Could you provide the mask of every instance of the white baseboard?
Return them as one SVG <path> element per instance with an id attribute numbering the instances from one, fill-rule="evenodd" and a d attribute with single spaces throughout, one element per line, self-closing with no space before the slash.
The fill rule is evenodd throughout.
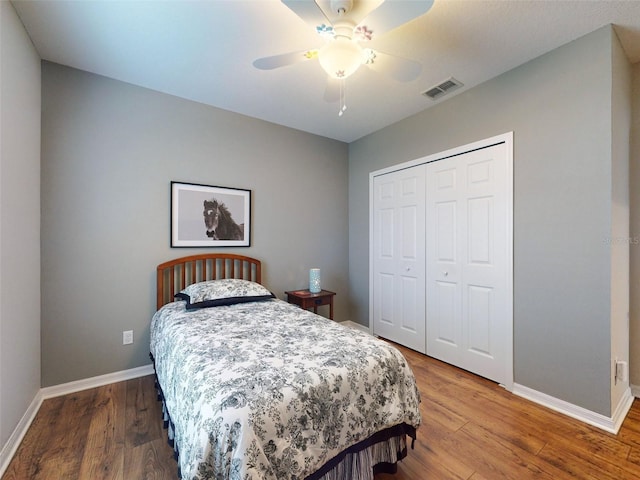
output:
<path id="1" fill-rule="evenodd" d="M 634 399 L 634 397 L 630 388 L 628 388 L 624 391 L 623 395 L 614 411 L 612 418 L 612 421 L 614 425 L 614 432 L 612 432 L 617 434 L 623 423 L 628 413 L 632 406 Z"/>
<path id="2" fill-rule="evenodd" d="M 627 389 L 616 408 L 612 417 L 608 417 L 586 409 L 518 384 L 514 384 L 514 388 L 512 393 L 527 399 L 558 412 L 606 431 L 610 433 L 617 434 L 633 402 L 633 397 L 631 394 L 631 389 Z"/>
<path id="3" fill-rule="evenodd" d="M 44 399 L 51 398 L 77 392 L 84 390 L 144 376 L 149 375 L 154 373 L 153 366 L 151 364 L 122 371 L 89 378 L 49 387 L 42 388 L 41 393 Z"/>
<path id="4" fill-rule="evenodd" d="M 348 320 L 340 322 L 340 324 L 350 328 L 352 328 L 363 331 L 370 334 L 371 333 L 369 328 L 357 323 L 350 320 Z"/>
<path id="5" fill-rule="evenodd" d="M 634 397 L 639 398 L 640 398 L 640 386 L 634 385 L 630 385 L 631 393 Z"/>
<path id="6" fill-rule="evenodd" d="M 0 478 L 4 474 L 17 450 L 27 431 L 34 419 L 39 409 L 42 404 L 43 398 L 40 391 L 38 391 L 25 413 L 3 447 L 0 451 Z"/>
<path id="7" fill-rule="evenodd" d="M 154 373 L 153 366 L 151 364 L 123 371 L 122 371 L 58 385 L 50 387 L 41 388 L 37 393 L 23 416 L 5 444 L 0 451 L 0 478 L 4 474 L 31 424 L 35 418 L 44 400 L 51 398 L 76 392 L 109 384 L 136 378 Z"/>

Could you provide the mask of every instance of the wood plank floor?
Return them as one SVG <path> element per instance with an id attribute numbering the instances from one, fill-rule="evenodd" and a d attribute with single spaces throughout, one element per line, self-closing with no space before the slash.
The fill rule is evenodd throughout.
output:
<path id="1" fill-rule="evenodd" d="M 526 479 L 562 480 L 567 479 L 628 480 L 640 478 L 640 405 L 635 402 L 618 435 L 612 435 L 512 395 L 493 383 L 420 354 L 401 348 L 412 366 L 421 390 L 423 422 L 419 429 L 415 447 L 399 465 L 397 475 L 379 474 L 375 480 L 428 480 L 465 479 L 469 480 Z M 152 377 L 148 376 L 43 401 L 42 406 L 2 480 L 150 480 L 176 480 L 177 466 L 161 425 L 161 410 L 155 394 Z"/>

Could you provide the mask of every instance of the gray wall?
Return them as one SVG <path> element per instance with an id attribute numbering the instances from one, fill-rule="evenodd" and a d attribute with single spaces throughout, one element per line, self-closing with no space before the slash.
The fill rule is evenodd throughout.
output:
<path id="1" fill-rule="evenodd" d="M 170 249 L 169 244 L 170 180 L 252 189 L 252 247 L 226 250 L 263 259 L 264 284 L 283 299 L 285 290 L 307 287 L 309 267 L 321 267 L 323 287 L 336 291 L 335 320 L 348 320 L 348 224 L 347 211 L 348 145 L 62 66 L 44 62 L 42 69 L 42 240 L 42 386 L 49 386 L 148 364 L 149 321 L 155 309 L 155 266 L 163 261 L 188 254 L 201 253 L 203 249 Z M 134 329 L 135 344 L 122 346 L 122 330 Z"/>
<path id="2" fill-rule="evenodd" d="M 606 240 L 611 236 L 611 58 L 613 35 L 610 27 L 605 27 L 421 113 L 350 144 L 349 175 L 349 249 L 352 320 L 368 325 L 368 172 L 514 130 L 514 356 L 515 382 L 606 416 L 611 415 L 610 394 L 610 282 L 611 270 L 610 249 Z"/>
<path id="3" fill-rule="evenodd" d="M 0 1 L 0 451 L 40 389 L 40 129 L 40 60 L 10 2 Z"/>

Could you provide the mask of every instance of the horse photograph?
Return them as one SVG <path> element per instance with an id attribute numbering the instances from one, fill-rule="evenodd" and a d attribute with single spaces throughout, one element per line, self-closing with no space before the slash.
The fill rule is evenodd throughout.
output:
<path id="1" fill-rule="evenodd" d="M 214 240 L 242 240 L 244 237 L 244 224 L 238 225 L 233 219 L 231 214 L 225 204 L 214 199 L 204 201 L 204 224 L 206 228 L 206 235 Z"/>
<path id="2" fill-rule="evenodd" d="M 251 191 L 247 190 L 177 182 L 171 182 L 171 247 L 178 247 L 250 246 L 250 213 Z"/>

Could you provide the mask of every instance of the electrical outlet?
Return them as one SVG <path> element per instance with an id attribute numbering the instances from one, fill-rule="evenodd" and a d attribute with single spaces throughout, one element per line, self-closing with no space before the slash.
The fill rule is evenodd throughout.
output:
<path id="1" fill-rule="evenodd" d="M 129 330 L 127 331 L 123 331 L 123 345 L 133 344 L 133 330 Z"/>
<path id="2" fill-rule="evenodd" d="M 616 360 L 615 365 L 615 375 L 616 379 L 622 382 L 624 382 L 628 381 L 628 363 L 625 361 Z"/>

